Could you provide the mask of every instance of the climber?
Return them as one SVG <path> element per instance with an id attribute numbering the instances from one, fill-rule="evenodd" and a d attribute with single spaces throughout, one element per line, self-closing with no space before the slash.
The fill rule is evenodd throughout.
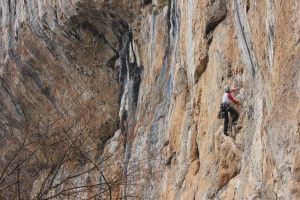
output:
<path id="1" fill-rule="evenodd" d="M 227 133 L 228 129 L 228 125 L 229 121 L 228 112 L 230 113 L 232 119 L 231 121 L 231 125 L 236 125 L 236 121 L 237 121 L 239 116 L 237 111 L 229 104 L 231 99 L 232 103 L 239 104 L 239 101 L 232 96 L 231 93 L 234 91 L 238 89 L 238 88 L 229 89 L 231 88 L 229 86 L 225 86 L 225 94 L 223 95 L 221 107 L 221 111 L 224 115 L 224 133 L 227 137 L 228 135 Z"/>

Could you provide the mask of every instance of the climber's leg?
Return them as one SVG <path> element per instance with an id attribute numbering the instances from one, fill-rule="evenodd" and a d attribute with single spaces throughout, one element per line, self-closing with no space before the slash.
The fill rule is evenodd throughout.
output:
<path id="1" fill-rule="evenodd" d="M 232 121 L 232 125 L 235 125 L 237 120 L 238 120 L 239 115 L 237 111 L 232 107 L 229 107 L 228 110 L 229 111 L 232 118 L 231 123 Z"/>
<path id="2" fill-rule="evenodd" d="M 228 126 L 229 120 L 228 111 L 226 110 L 224 110 L 224 133 L 227 137 L 228 135 L 227 130 L 228 132 Z"/>

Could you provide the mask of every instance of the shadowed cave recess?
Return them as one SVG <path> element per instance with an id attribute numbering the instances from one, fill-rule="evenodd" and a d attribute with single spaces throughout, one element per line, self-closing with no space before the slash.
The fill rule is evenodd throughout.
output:
<path id="1" fill-rule="evenodd" d="M 87 194 L 94 194 L 96 199 L 101 197 L 101 189 L 111 194 L 112 183 L 103 183 L 102 167 L 105 158 L 101 158 L 105 143 L 112 137 L 116 130 L 121 129 L 122 135 L 117 139 L 122 141 L 126 139 L 127 123 L 127 116 L 132 116 L 136 107 L 141 79 L 142 66 L 137 63 L 132 42 L 133 38 L 131 27 L 128 22 L 139 16 L 131 10 L 134 6 L 140 6 L 140 3 L 129 4 L 125 1 L 41 1 L 29 0 L 19 1 L 10 0 L 1 2 L 1 26 L 7 27 L 1 31 L 1 68 L 0 72 L 1 82 L 0 88 L 1 132 L 1 151 L 4 162 L 1 162 L 1 199 L 28 198 L 37 199 L 58 198 L 57 194 L 68 196 L 70 191 L 76 191 L 75 185 L 89 190 L 77 191 L 77 196 L 83 196 Z M 74 188 L 66 186 L 67 179 Z M 85 183 L 81 185 L 75 182 L 81 180 Z"/>

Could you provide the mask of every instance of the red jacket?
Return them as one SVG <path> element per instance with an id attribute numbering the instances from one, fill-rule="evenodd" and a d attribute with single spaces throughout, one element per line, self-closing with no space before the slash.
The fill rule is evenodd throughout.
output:
<path id="1" fill-rule="evenodd" d="M 231 93 L 236 90 L 236 88 L 232 88 L 234 89 L 231 89 L 229 93 L 225 93 L 223 96 L 222 103 L 229 103 L 229 99 L 230 100 L 234 103 L 236 104 L 239 103 L 237 99 L 232 96 Z"/>

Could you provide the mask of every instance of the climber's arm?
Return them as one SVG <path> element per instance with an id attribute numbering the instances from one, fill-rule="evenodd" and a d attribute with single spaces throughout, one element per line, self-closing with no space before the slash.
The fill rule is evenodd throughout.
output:
<path id="1" fill-rule="evenodd" d="M 232 96 L 231 93 L 228 93 L 228 97 L 232 102 L 236 104 L 240 102 Z"/>
<path id="2" fill-rule="evenodd" d="M 235 92 L 233 91 L 238 90 L 238 88 L 232 88 L 230 91 L 230 93 Z"/>

